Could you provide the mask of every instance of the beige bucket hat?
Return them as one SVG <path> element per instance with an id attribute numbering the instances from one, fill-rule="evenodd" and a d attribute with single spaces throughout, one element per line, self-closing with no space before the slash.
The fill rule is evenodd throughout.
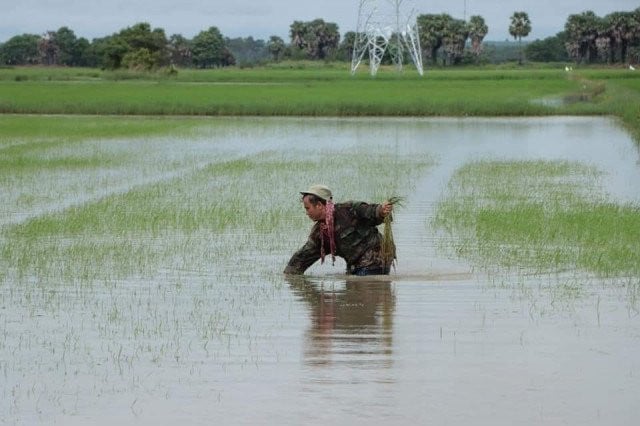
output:
<path id="1" fill-rule="evenodd" d="M 332 192 L 327 186 L 319 184 L 315 184 L 310 186 L 308 190 L 299 192 L 304 196 L 307 195 L 314 195 L 326 201 L 332 199 Z"/>

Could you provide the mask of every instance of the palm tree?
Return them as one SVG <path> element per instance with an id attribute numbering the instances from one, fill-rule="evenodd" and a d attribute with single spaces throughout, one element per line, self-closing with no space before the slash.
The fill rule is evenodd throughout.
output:
<path id="1" fill-rule="evenodd" d="M 602 31 L 599 35 L 595 40 L 595 44 L 597 52 L 599 58 L 601 62 L 611 63 L 612 52 L 611 45 L 612 47 L 611 41 L 612 39 L 609 35 L 607 31 Z"/>
<path id="2" fill-rule="evenodd" d="M 305 39 L 306 26 L 304 22 L 300 21 L 295 21 L 290 25 L 290 30 L 291 44 L 301 49 L 305 47 L 304 39 Z"/>
<path id="3" fill-rule="evenodd" d="M 284 54 L 286 47 L 284 40 L 278 36 L 272 35 L 267 43 L 267 49 L 270 54 L 275 62 L 278 62 Z"/>
<path id="4" fill-rule="evenodd" d="M 466 41 L 468 37 L 468 29 L 466 24 L 463 20 L 455 19 L 451 19 L 447 24 L 444 30 L 442 41 L 444 50 L 446 57 L 446 65 L 454 65 L 459 62 L 460 58 L 462 58 Z"/>
<path id="5" fill-rule="evenodd" d="M 437 61 L 437 52 L 443 44 L 443 36 L 448 23 L 454 19 L 448 14 L 433 15 L 435 14 L 424 14 L 417 17 L 417 22 L 420 41 L 424 56 L 428 58 L 435 64 Z"/>
<path id="6" fill-rule="evenodd" d="M 339 28 L 336 23 L 326 22 L 322 19 L 316 19 L 309 22 L 295 21 L 291 24 L 290 29 L 291 44 L 301 50 L 311 59 L 324 59 L 328 57 L 338 48 L 340 40 Z"/>
<path id="7" fill-rule="evenodd" d="M 471 17 L 468 26 L 469 36 L 471 40 L 471 48 L 473 53 L 477 56 L 479 56 L 482 50 L 482 42 L 488 31 L 488 27 L 484 20 L 481 16 L 476 15 Z"/>
<path id="8" fill-rule="evenodd" d="M 581 62 L 584 58 L 588 64 L 597 52 L 596 40 L 602 31 L 602 18 L 600 18 L 591 11 L 586 11 L 580 14 L 574 14 L 569 16 L 565 25 L 565 30 L 568 36 L 567 48 L 570 54 L 577 62 Z"/>
<path id="9" fill-rule="evenodd" d="M 636 24 L 632 12 L 614 12 L 604 17 L 604 25 L 610 34 L 611 38 L 614 55 L 616 55 L 622 63 L 626 62 L 626 52 L 629 45 L 633 42 L 634 35 Z"/>
<path id="10" fill-rule="evenodd" d="M 521 41 L 522 37 L 526 37 L 531 31 L 531 22 L 529 18 L 527 13 L 521 11 L 519 12 L 514 12 L 510 19 L 511 19 L 511 23 L 509 27 L 509 32 L 511 36 L 518 39 L 519 43 L 520 53 L 519 64 L 522 65 L 523 59 L 523 50 L 521 45 Z"/>
<path id="11" fill-rule="evenodd" d="M 321 19 L 315 20 L 318 31 L 318 38 L 317 57 L 320 59 L 324 59 L 329 57 L 339 48 L 340 39 L 339 26 L 335 23 L 325 22 Z"/>

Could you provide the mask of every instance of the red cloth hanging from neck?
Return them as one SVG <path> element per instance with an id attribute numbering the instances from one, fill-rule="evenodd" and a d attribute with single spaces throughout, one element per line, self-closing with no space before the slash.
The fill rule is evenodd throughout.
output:
<path id="1" fill-rule="evenodd" d="M 329 247 L 332 259 L 332 265 L 336 264 L 335 263 L 335 239 L 334 216 L 334 205 L 331 200 L 327 200 L 326 205 L 325 216 L 325 220 L 320 224 L 321 236 L 321 263 L 324 263 L 325 254 L 324 241 L 326 236 L 329 241 Z"/>

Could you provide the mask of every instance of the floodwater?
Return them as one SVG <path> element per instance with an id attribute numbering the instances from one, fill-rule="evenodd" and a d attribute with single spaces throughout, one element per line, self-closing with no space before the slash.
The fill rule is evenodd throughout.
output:
<path id="1" fill-rule="evenodd" d="M 399 155 L 431 156 L 436 163 L 417 176 L 405 206 L 395 214 L 394 233 L 398 251 L 398 265 L 389 277 L 349 278 L 341 274 L 345 263 L 314 265 L 304 277 L 288 278 L 280 274 L 290 254 L 303 243 L 307 229 L 292 230 L 272 252 L 256 254 L 250 247 L 234 256 L 210 259 L 211 264 L 158 269 L 151 279 L 129 278 L 93 283 L 18 280 L 10 271 L 0 274 L 0 424 L 161 424 L 381 425 L 396 424 L 481 425 L 628 425 L 637 423 L 640 404 L 640 287 L 637 277 L 603 280 L 575 270 L 540 276 L 510 271 L 482 271 L 439 250 L 440 238 L 428 225 L 453 173 L 466 162 L 481 159 L 537 159 L 578 161 L 601 169 L 603 194 L 619 203 L 640 203 L 640 170 L 638 150 L 628 135 L 611 119 L 559 117 L 527 119 L 219 119 L 225 124 L 178 142 L 157 138 L 130 155 L 151 156 L 150 165 L 87 177 L 85 193 L 73 195 L 71 179 L 61 177 L 56 186 L 59 194 L 24 211 L 4 210 L 0 225 L 9 226 L 42 214 L 93 200 L 200 168 L 220 157 L 235 158 L 258 152 L 319 152 L 353 145 L 373 149 L 384 145 Z M 311 183 L 302 176 L 276 190 L 295 192 Z M 174 166 L 161 172 L 151 166 L 161 160 Z M 26 194 L 9 193 L 15 200 Z M 340 201 L 340 188 L 332 188 Z"/>

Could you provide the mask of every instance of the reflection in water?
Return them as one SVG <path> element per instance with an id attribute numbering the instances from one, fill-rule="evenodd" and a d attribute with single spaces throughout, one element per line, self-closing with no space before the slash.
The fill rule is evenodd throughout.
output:
<path id="1" fill-rule="evenodd" d="M 291 276 L 286 277 L 295 295 L 307 303 L 310 309 L 311 327 L 306 333 L 304 356 L 306 365 L 318 366 L 339 364 L 359 368 L 384 368 L 391 366 L 392 356 L 392 337 L 393 315 L 395 307 L 395 296 L 390 280 L 370 277 L 359 277 L 347 278 L 343 288 L 333 281 L 330 289 L 324 288 L 323 282 L 316 282 L 304 276 Z"/>

